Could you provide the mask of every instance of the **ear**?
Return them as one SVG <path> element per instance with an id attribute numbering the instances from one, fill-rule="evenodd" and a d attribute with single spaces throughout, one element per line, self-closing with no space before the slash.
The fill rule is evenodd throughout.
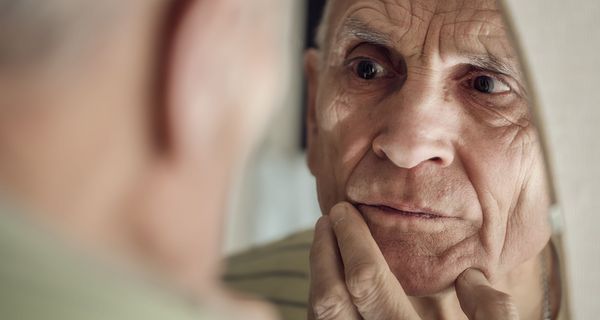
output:
<path id="1" fill-rule="evenodd" d="M 142 181 L 139 191 L 140 200 L 134 203 L 136 214 L 131 221 L 133 234 L 149 261 L 175 280 L 177 285 L 187 290 L 199 290 L 214 284 L 217 274 L 221 244 L 222 208 L 228 185 L 229 166 L 223 159 L 229 143 L 223 142 L 224 148 L 220 146 L 228 113 L 224 100 L 229 96 L 223 84 L 222 74 L 224 54 L 219 42 L 219 37 L 228 37 L 230 20 L 222 15 L 224 1 L 181 1 L 186 4 L 176 8 L 168 19 L 166 32 L 161 44 L 165 51 L 159 63 L 162 70 L 159 89 L 161 97 L 156 114 L 159 144 L 160 148 L 153 165 L 149 166 L 146 180 Z"/>
<path id="2" fill-rule="evenodd" d="M 223 5 L 219 5 L 220 1 L 185 1 L 174 11 L 170 36 L 167 40 L 168 51 L 164 59 L 166 78 L 163 88 L 164 92 L 163 103 L 167 142 L 166 143 L 168 156 L 181 164 L 186 163 L 197 167 L 206 151 L 207 145 L 219 137 L 226 112 L 225 108 L 216 108 L 228 94 L 224 88 L 225 81 L 220 78 L 223 66 L 220 57 L 226 49 L 216 44 L 220 37 L 228 34 L 229 29 L 221 13 Z"/>
<path id="3" fill-rule="evenodd" d="M 317 141 L 319 132 L 318 127 L 316 113 L 316 102 L 318 93 L 319 71 L 319 54 L 317 49 L 310 49 L 305 52 L 304 59 L 304 69 L 307 83 L 306 114 L 306 118 L 307 150 L 307 164 L 312 174 L 315 175 L 316 173 L 318 159 L 318 149 L 316 141 Z"/>

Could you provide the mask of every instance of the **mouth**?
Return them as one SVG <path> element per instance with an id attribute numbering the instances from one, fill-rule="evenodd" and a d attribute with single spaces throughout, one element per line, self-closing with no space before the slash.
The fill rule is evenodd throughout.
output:
<path id="1" fill-rule="evenodd" d="M 445 218 L 445 216 L 435 213 L 428 209 L 414 208 L 409 209 L 401 208 L 403 209 L 393 207 L 386 205 L 375 205 L 361 204 L 357 204 L 359 208 L 371 209 L 375 209 L 386 213 L 399 215 L 412 218 L 429 219 L 438 219 Z"/>
<path id="2" fill-rule="evenodd" d="M 379 215 L 392 216 L 392 217 L 409 219 L 436 220 L 449 219 L 453 220 L 459 218 L 455 216 L 426 206 L 419 205 L 413 202 L 397 201 L 388 201 L 381 199 L 375 200 L 373 201 L 351 201 L 352 204 L 363 214 L 376 212 Z"/>
<path id="3" fill-rule="evenodd" d="M 457 218 L 450 216 L 428 208 L 396 203 L 392 205 L 388 204 L 354 203 L 355 206 L 370 226 L 380 229 L 394 230 L 394 234 L 397 236 L 398 232 L 413 233 L 436 233 L 446 230 L 450 225 L 454 225 L 459 222 Z"/>

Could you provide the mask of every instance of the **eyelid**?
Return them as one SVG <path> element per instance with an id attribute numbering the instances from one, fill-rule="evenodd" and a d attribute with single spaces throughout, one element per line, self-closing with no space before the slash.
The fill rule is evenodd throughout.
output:
<path id="1" fill-rule="evenodd" d="M 351 46 L 349 46 L 349 50 L 347 50 L 344 59 L 346 60 L 355 58 L 351 58 L 353 55 L 360 56 L 376 61 L 382 65 L 387 64 L 390 66 L 394 65 L 392 57 L 390 56 L 389 49 L 378 44 L 367 42 L 361 42 Z M 359 54 L 354 52 L 359 51 Z"/>
<path id="2" fill-rule="evenodd" d="M 363 61 L 370 61 L 378 65 L 383 66 L 385 65 L 381 63 L 380 64 L 379 60 L 371 57 L 365 56 L 358 56 L 347 60 L 345 63 L 346 66 L 349 66 L 355 63 Z"/>
<path id="3" fill-rule="evenodd" d="M 378 79 L 391 77 L 397 74 L 395 67 L 391 58 L 387 52 L 387 49 L 378 45 L 367 42 L 361 42 L 350 47 L 346 54 L 344 62 L 345 67 L 353 69 L 355 64 L 361 61 L 370 61 L 378 65 L 384 73 L 383 75 L 377 77 Z"/>
<path id="4" fill-rule="evenodd" d="M 373 63 L 377 66 L 378 74 L 376 77 L 368 81 L 372 81 L 378 79 L 382 79 L 389 78 L 393 75 L 393 71 L 391 71 L 383 65 L 377 61 L 373 59 L 366 57 L 357 57 L 352 59 L 347 62 L 347 68 L 349 68 L 353 75 L 356 76 L 356 69 L 359 63 L 363 61 L 369 61 Z"/>
<path id="5" fill-rule="evenodd" d="M 496 71 L 485 70 L 477 68 L 477 69 L 469 71 L 465 77 L 468 81 L 470 85 L 474 79 L 480 76 L 487 76 L 499 82 L 509 89 L 498 93 L 491 93 L 490 95 L 506 94 L 508 93 L 515 92 L 515 90 L 511 84 L 504 78 L 508 77 L 508 76 L 494 72 Z"/>

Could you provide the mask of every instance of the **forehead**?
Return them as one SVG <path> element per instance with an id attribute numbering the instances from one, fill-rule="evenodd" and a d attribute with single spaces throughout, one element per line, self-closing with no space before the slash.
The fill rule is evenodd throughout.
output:
<path id="1" fill-rule="evenodd" d="M 491 56 L 496 59 L 515 60 L 515 51 L 510 40 L 499 5 L 495 0 L 332 0 L 328 29 L 328 45 L 341 46 L 346 42 L 358 39 L 373 42 L 397 49 L 405 56 L 438 57 L 445 59 L 460 59 L 466 56 L 477 56 L 482 55 Z"/>

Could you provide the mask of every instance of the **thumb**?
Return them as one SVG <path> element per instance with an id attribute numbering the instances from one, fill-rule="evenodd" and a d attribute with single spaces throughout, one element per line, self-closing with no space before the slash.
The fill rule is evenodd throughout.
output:
<path id="1" fill-rule="evenodd" d="M 497 320 L 501 319 L 514 320 L 518 320 L 519 316 L 515 305 L 509 295 L 493 288 L 490 283 L 482 272 L 476 269 L 467 269 L 457 278 L 455 286 L 456 291 L 462 310 L 470 320 Z"/>
<path id="2" fill-rule="evenodd" d="M 418 315 L 401 285 L 391 271 L 384 257 L 361 214 L 354 206 L 346 202 L 335 205 L 328 214 L 333 223 L 332 227 L 337 241 L 343 265 L 347 290 L 356 308 L 364 319 L 375 320 L 398 319 L 419 319 Z"/>

